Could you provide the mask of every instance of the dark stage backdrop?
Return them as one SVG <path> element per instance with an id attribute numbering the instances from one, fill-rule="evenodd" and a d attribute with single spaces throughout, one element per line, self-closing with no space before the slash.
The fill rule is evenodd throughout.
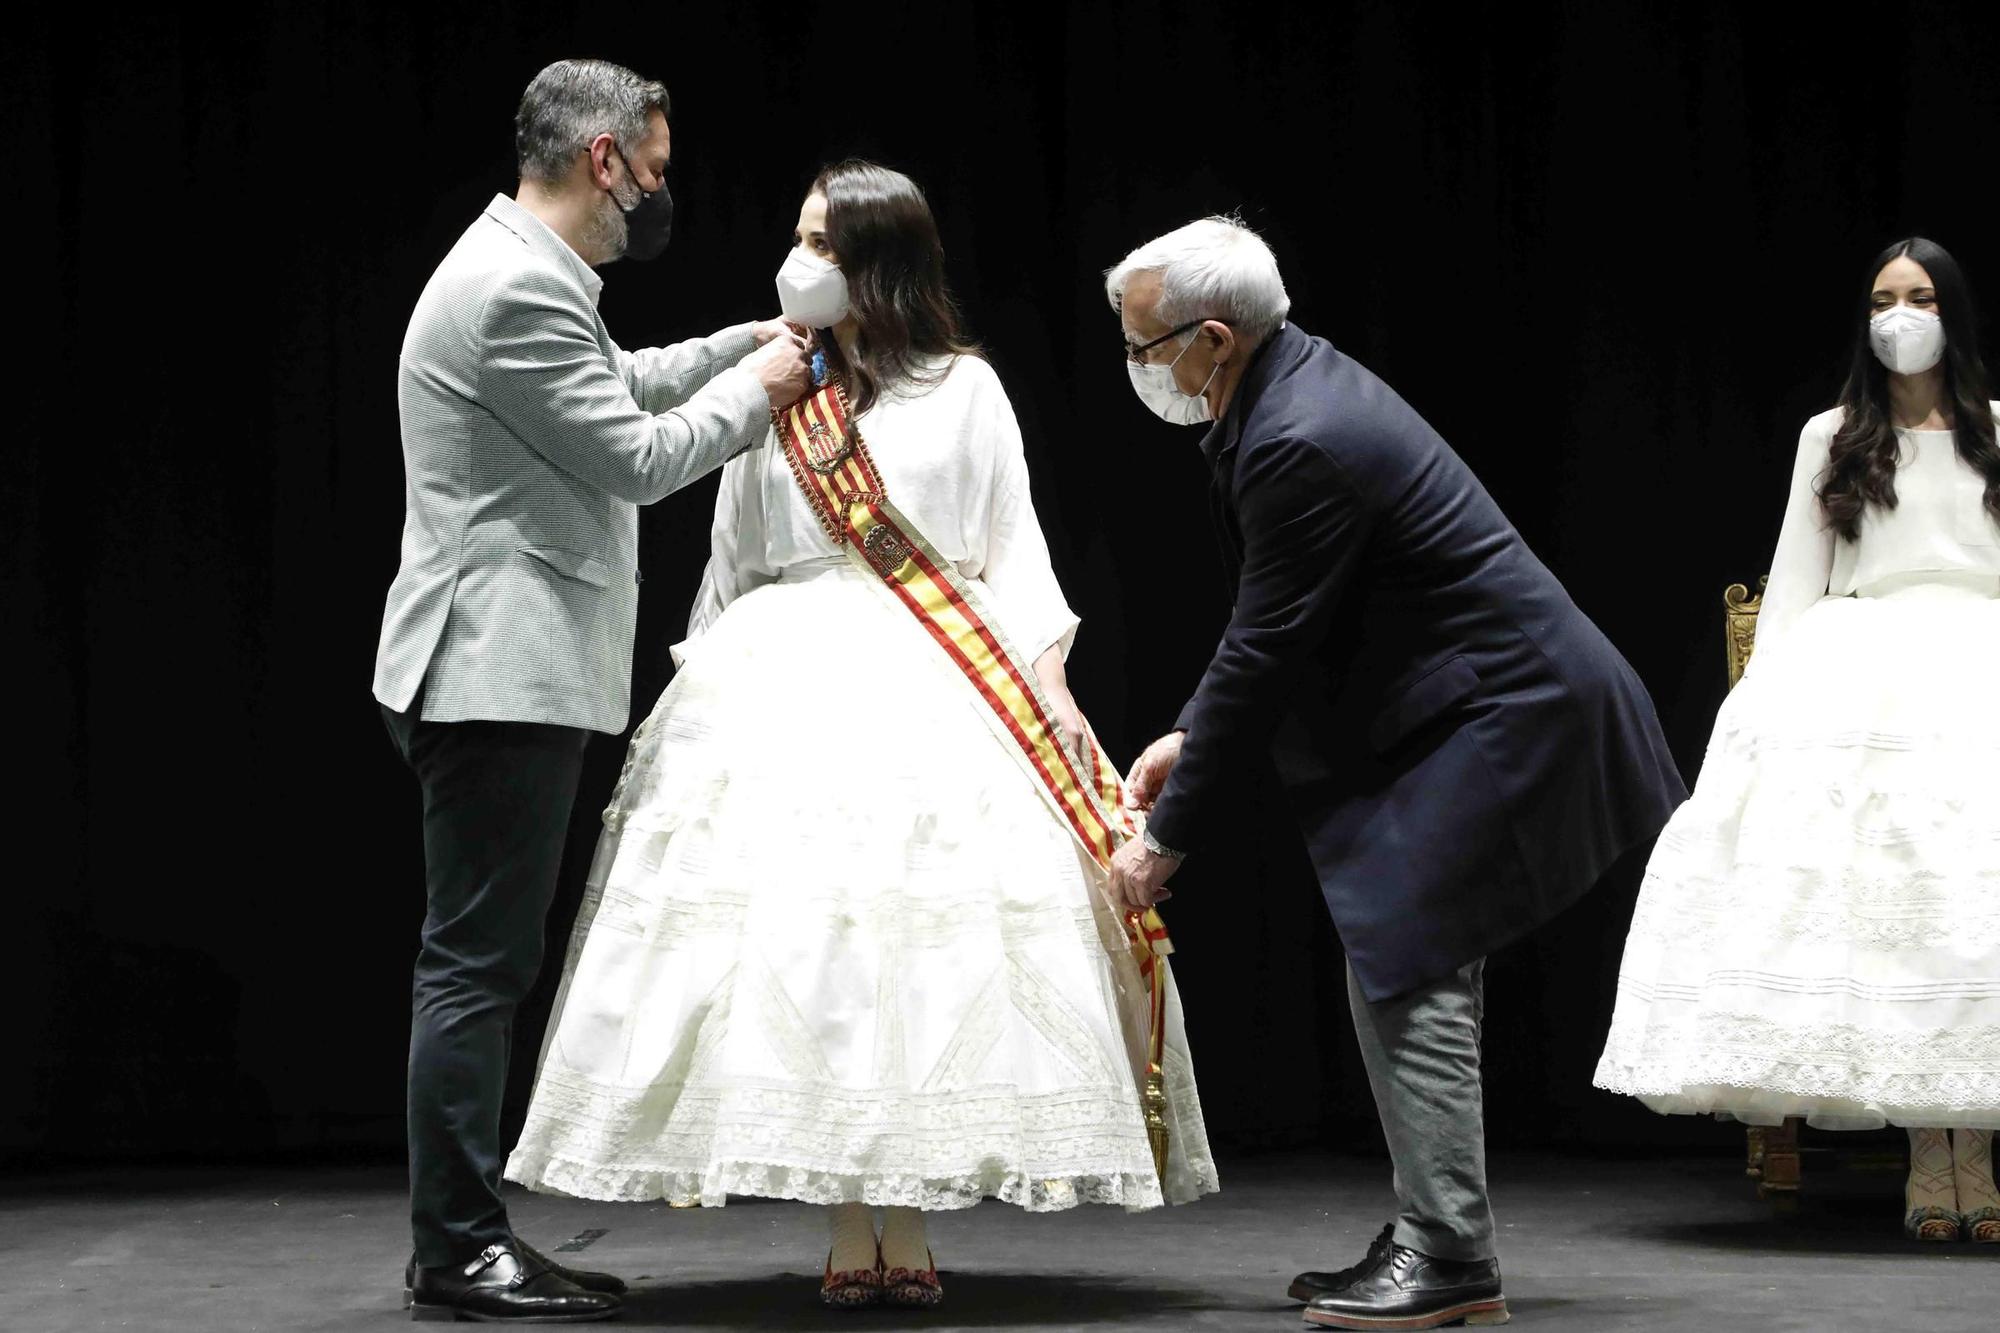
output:
<path id="1" fill-rule="evenodd" d="M 609 268 L 603 313 L 627 347 L 677 339 L 776 310 L 772 286 L 804 186 L 823 162 L 856 152 L 908 169 L 930 191 L 960 296 L 1020 412 L 1055 564 L 1085 624 L 1071 668 L 1078 695 L 1122 763 L 1174 718 L 1227 616 L 1193 431 L 1158 425 L 1130 394 L 1099 275 L 1132 245 L 1204 213 L 1237 209 L 1274 244 L 1304 329 L 1328 337 L 1390 380 L 1469 460 L 1537 551 L 1639 668 L 1691 779 L 1723 688 L 1719 593 L 1769 559 L 1799 424 L 1830 402 L 1865 261 L 1889 239 L 1919 231 L 1952 246 L 1996 303 L 2000 269 L 1987 176 L 2000 104 L 2000 42 L 1977 6 L 1876 6 L 1855 26 L 1702 3 L 1023 6 L 944 3 L 892 14 L 855 6 L 354 3 L 146 16 L 35 7 L 11 19 L 4 80 L 17 156 L 4 576 L 10 688 L 7 1063 L 0 1150 L 85 1158 L 395 1147 L 422 880 L 416 787 L 393 757 L 367 687 L 403 509 L 394 373 L 406 316 L 433 266 L 493 193 L 514 189 L 510 118 L 525 82 L 551 58 L 598 53 L 665 80 L 674 93 L 676 240 L 659 263 Z M 1269 784 L 1245 775 L 1236 852 L 1190 864 L 1169 912 L 1210 1127 L 1226 1145 L 1378 1141 L 1347 1018 L 1337 943 Z M 1642 857 L 1575 910 L 1491 964 L 1487 1053 L 1494 1142 L 1667 1148 L 1732 1142 L 1724 1126 L 1660 1118 L 1589 1089 Z M 634 698 L 641 716 L 661 691 L 704 557 L 713 479 L 647 510 Z M 623 745 L 595 743 L 549 940 L 560 949 Z M 545 977 L 518 1032 L 523 1086 L 555 980 Z"/>

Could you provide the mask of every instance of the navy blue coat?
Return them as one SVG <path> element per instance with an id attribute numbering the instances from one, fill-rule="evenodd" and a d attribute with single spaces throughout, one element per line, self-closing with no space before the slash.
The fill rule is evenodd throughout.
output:
<path id="1" fill-rule="evenodd" d="M 1177 851 L 1228 853 L 1219 792 L 1268 751 L 1294 811 L 1335 925 L 1366 998 L 1382 1001 L 1437 979 L 1521 936 L 1579 898 L 1624 851 L 1656 835 L 1686 794 L 1647 691 L 1627 663 L 1526 545 L 1463 460 L 1381 380 L 1326 342 L 1287 324 L 1261 347 L 1203 448 L 1213 467 L 1212 504 L 1235 594 L 1232 621 L 1178 725 L 1187 732 L 1180 757 L 1150 817 L 1154 836 Z"/>

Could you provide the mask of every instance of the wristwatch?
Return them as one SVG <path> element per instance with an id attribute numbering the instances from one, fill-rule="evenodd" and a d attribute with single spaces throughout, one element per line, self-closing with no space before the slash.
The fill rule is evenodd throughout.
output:
<path id="1" fill-rule="evenodd" d="M 1185 861 L 1186 853 L 1169 848 L 1159 842 L 1149 827 L 1142 830 L 1142 840 L 1147 849 L 1157 855 L 1177 861 Z"/>

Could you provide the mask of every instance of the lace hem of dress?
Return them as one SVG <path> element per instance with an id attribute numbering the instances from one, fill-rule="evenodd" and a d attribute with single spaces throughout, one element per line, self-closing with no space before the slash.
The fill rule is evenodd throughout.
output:
<path id="1" fill-rule="evenodd" d="M 534 1189 L 594 1200 L 621 1202 L 663 1201 L 675 1206 L 724 1206 L 730 1195 L 788 1200 L 815 1205 L 850 1203 L 917 1208 L 929 1212 L 967 1209 L 989 1198 L 1037 1212 L 1059 1212 L 1084 1204 L 1121 1206 L 1130 1211 L 1152 1209 L 1165 1203 L 1153 1175 L 1111 1170 L 1052 1178 L 1035 1177 L 1014 1167 L 996 1167 L 971 1174 L 933 1178 L 889 1173 L 836 1171 L 785 1163 L 732 1160 L 717 1161 L 698 1171 L 663 1171 L 646 1167 L 582 1162 L 543 1152 L 517 1152 L 508 1165 L 507 1178 Z M 1201 1193 L 1214 1192 L 1212 1173 Z"/>
<path id="2" fill-rule="evenodd" d="M 1004 1088 L 968 1088 L 926 1093 L 733 1078 L 725 1085 L 668 1081 L 641 1088 L 612 1088 L 550 1061 L 544 1065 L 513 1161 L 561 1163 L 572 1173 L 605 1170 L 613 1178 L 701 1178 L 719 1162 L 777 1163 L 833 1179 L 951 1182 L 1019 1177 L 1149 1181 L 1145 1202 L 1132 1203 L 1124 1196 L 1082 1200 L 1150 1207 L 1161 1203 L 1135 1093 L 1114 1083 L 1035 1095 Z M 1168 1111 L 1179 1130 L 1169 1162 L 1168 1197 L 1189 1199 L 1218 1188 L 1185 1060 L 1168 1059 Z M 879 1169 L 885 1157 L 903 1170 Z M 509 1178 L 535 1183 L 510 1169 Z M 1072 1205 L 1023 1203 L 1030 1208 Z"/>
<path id="3" fill-rule="evenodd" d="M 1593 1082 L 1606 1090 L 1655 1101 L 1684 1101 L 1685 1107 L 1654 1106 L 1693 1113 L 1751 1111 L 1758 1116 L 1824 1113 L 1829 1106 L 1866 1121 L 1975 1126 L 2000 1119 L 2000 1025 L 1971 1025 L 1904 1030 L 1871 1027 L 1853 1023 L 1786 1023 L 1752 1014 L 1706 1012 L 1675 1018 L 1658 1017 L 1644 998 L 1624 994 Z"/>
<path id="4" fill-rule="evenodd" d="M 1805 1080 L 1783 1080 L 1769 1071 L 1736 1071 L 1736 1076 L 1761 1080 L 1753 1083 L 1679 1081 L 1680 1068 L 1599 1065 L 1594 1085 L 1612 1093 L 1633 1096 L 1659 1114 L 1707 1115 L 1752 1125 L 1775 1125 L 1796 1117 L 1818 1129 L 1861 1130 L 1893 1125 L 1916 1128 L 1980 1129 L 2000 1130 L 2000 1104 L 1993 1099 L 1991 1087 L 1973 1101 L 1955 1100 L 1934 1087 L 1926 1100 L 1908 1100 L 1897 1097 L 1844 1096 L 1807 1086 Z"/>

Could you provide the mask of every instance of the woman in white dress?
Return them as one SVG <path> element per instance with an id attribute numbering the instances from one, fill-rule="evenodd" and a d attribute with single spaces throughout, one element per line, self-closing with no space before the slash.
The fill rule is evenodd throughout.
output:
<path id="1" fill-rule="evenodd" d="M 1099 1202 L 1138 1210 L 1216 1189 L 1176 997 L 1167 994 L 1164 1075 L 1170 1147 L 1164 1179 L 1156 1169 L 1140 1104 L 1148 1013 L 1145 984 L 1095 868 L 979 712 L 985 705 L 912 615 L 823 531 L 776 432 L 723 471 L 708 567 L 674 679 L 633 739 L 588 882 L 525 1128 L 506 1175 L 533 1188 L 595 1199 L 722 1205 L 731 1193 L 826 1205 L 832 1235 L 821 1296 L 830 1304 L 934 1304 L 941 1296 L 923 1214 L 996 1198 L 1037 1212 Z M 789 318 L 817 335 L 893 504 L 980 595 L 1032 669 L 1070 748 L 1083 738 L 1062 665 L 1078 623 L 1059 589 L 1030 499 L 1021 433 L 996 375 L 959 334 L 934 221 L 918 187 L 901 173 L 854 161 L 824 171 L 806 198 L 778 287 Z"/>
<path id="2" fill-rule="evenodd" d="M 2000 458 L 1968 286 L 1948 252 L 1920 237 L 1891 246 L 1871 268 L 1853 360 L 1838 406 L 1806 423 L 1749 669 L 1722 707 L 1695 790 L 1662 835 L 1648 869 L 1624 953 L 1616 1010 L 1595 1082 L 1663 1112 L 1711 1112 L 1762 1125 L 1797 1116 L 1823 1128 L 1909 1127 L 1912 1157 L 1904 1221 L 1912 1237 L 2000 1242 L 2000 1200 L 1992 1174 L 1991 1131 L 2000 1125 L 2000 688 Z"/>

